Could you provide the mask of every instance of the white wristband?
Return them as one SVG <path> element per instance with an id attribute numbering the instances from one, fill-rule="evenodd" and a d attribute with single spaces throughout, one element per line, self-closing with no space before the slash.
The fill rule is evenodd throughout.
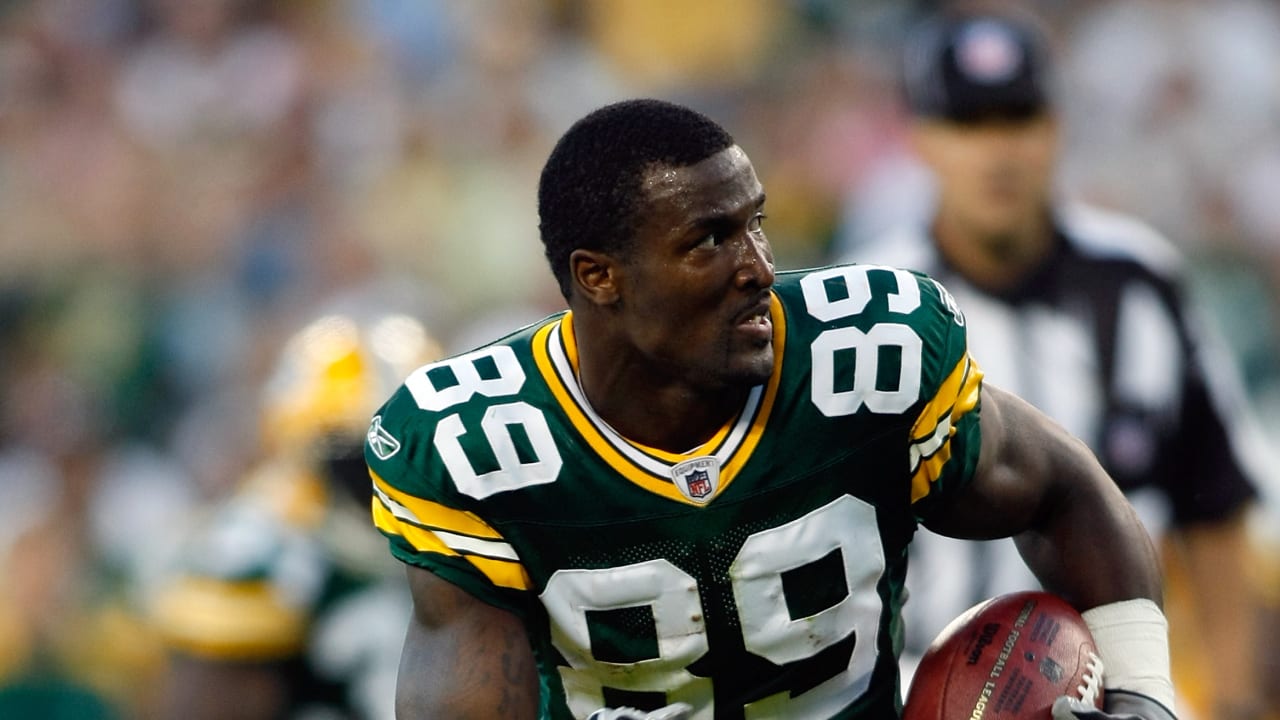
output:
<path id="1" fill-rule="evenodd" d="M 1171 679 L 1167 620 L 1161 610 L 1152 600 L 1141 598 L 1103 605 L 1084 611 L 1082 615 L 1090 629 L 1104 665 L 1104 687 L 1127 690 L 1143 694 L 1159 702 L 1169 709 L 1174 709 L 1174 691 Z"/>

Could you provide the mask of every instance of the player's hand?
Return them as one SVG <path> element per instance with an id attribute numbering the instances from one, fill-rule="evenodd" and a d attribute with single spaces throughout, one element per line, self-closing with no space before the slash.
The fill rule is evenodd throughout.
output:
<path id="1" fill-rule="evenodd" d="M 1104 697 L 1105 710 L 1100 710 L 1077 699 L 1065 696 L 1057 699 L 1052 708 L 1052 720 L 1177 720 L 1172 712 L 1156 701 L 1144 695 L 1125 691 L 1108 689 Z"/>
<path id="2" fill-rule="evenodd" d="M 587 720 L 685 720 L 692 710 L 691 706 L 685 703 L 676 703 L 651 711 L 645 711 L 627 707 L 611 708 L 603 708 L 594 712 L 589 716 Z"/>

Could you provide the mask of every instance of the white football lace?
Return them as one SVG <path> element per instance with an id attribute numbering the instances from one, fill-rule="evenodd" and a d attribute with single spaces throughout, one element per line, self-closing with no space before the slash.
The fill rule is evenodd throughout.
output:
<path id="1" fill-rule="evenodd" d="M 692 712 L 693 707 L 685 703 L 677 702 L 660 709 L 652 712 L 647 716 L 647 720 L 684 720 Z"/>
<path id="2" fill-rule="evenodd" d="M 1081 679 L 1081 684 L 1077 686 L 1077 691 L 1082 702 L 1090 706 L 1095 706 L 1103 685 L 1103 679 L 1104 667 L 1101 659 L 1097 654 L 1090 652 L 1088 661 L 1086 665 L 1086 670 Z"/>
<path id="3" fill-rule="evenodd" d="M 678 702 L 653 711 L 648 712 L 629 707 L 605 708 L 596 711 L 590 716 L 590 720 L 684 720 L 693 709 L 689 704 Z"/>

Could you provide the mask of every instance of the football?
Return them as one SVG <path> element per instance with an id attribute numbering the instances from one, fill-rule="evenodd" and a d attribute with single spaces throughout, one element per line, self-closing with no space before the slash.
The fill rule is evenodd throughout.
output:
<path id="1" fill-rule="evenodd" d="M 902 720 L 1050 720 L 1053 701 L 1061 695 L 1071 695 L 1102 707 L 1102 668 L 1090 630 L 1079 613 L 1063 599 L 1050 593 L 1029 591 L 1002 595 L 976 605 L 951 622 L 926 650 L 912 679 L 905 704 Z"/>

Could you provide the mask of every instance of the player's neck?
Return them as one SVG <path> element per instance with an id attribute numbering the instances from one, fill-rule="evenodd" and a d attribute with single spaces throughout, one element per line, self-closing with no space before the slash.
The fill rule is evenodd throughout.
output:
<path id="1" fill-rule="evenodd" d="M 580 347 L 579 382 L 592 409 L 619 434 L 635 443 L 673 453 L 683 453 L 704 443 L 739 413 L 746 402 L 750 388 L 726 388 L 718 390 L 698 388 L 676 378 L 655 373 L 640 362 L 628 362 L 616 354 L 596 353 Z"/>
<path id="2" fill-rule="evenodd" d="M 939 251 L 947 264 L 970 283 L 981 289 L 998 293 L 1014 289 L 1023 283 L 1029 275 L 1042 265 L 1053 250 L 1053 228 L 1047 215 L 1004 233 L 983 232 L 944 214 L 936 217 L 932 230 Z"/>

